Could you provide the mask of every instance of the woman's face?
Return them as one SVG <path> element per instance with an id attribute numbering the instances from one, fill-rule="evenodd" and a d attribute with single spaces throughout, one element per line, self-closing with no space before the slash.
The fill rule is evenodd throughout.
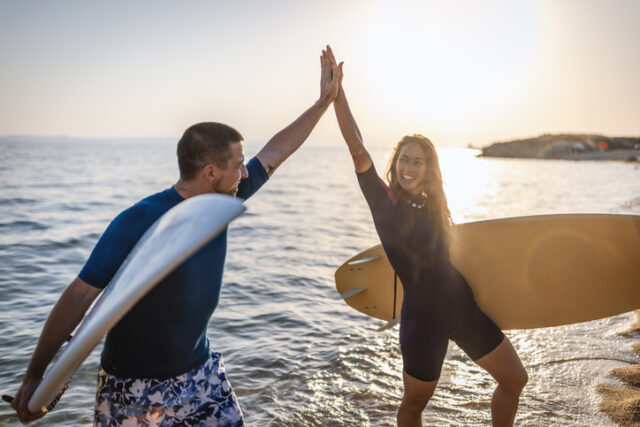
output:
<path id="1" fill-rule="evenodd" d="M 427 160 L 422 148 L 417 143 L 408 143 L 400 148 L 396 163 L 396 178 L 398 183 L 402 189 L 411 194 L 416 195 L 422 193 L 426 181 L 427 165 Z"/>

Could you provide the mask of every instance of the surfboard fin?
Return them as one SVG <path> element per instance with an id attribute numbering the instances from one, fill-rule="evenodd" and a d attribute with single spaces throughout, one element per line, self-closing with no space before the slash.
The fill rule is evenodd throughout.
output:
<path id="1" fill-rule="evenodd" d="M 399 317 L 397 318 L 393 318 L 389 320 L 386 324 L 376 329 L 377 332 L 381 332 L 383 331 L 391 328 L 401 322 Z"/>
<path id="2" fill-rule="evenodd" d="M 366 288 L 353 288 L 338 296 L 336 299 L 339 300 L 348 298 L 354 295 L 366 290 Z"/>
<path id="3" fill-rule="evenodd" d="M 366 257 L 356 260 L 348 262 L 347 265 L 351 265 L 350 266 L 354 265 L 363 264 L 380 258 L 380 256 L 378 255 L 372 255 L 374 256 L 370 256 Z"/>

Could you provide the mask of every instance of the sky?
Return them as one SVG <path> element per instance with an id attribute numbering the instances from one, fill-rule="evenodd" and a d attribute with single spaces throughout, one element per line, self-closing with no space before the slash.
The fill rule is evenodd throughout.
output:
<path id="1" fill-rule="evenodd" d="M 595 133 L 613 136 L 640 136 L 640 0 L 367 1 L 363 0 L 287 1 L 26 1 L 0 0 L 0 135 L 63 135 L 75 137 L 149 137 L 178 138 L 186 127 L 200 121 L 221 121 L 238 129 L 248 141 L 266 141 L 314 103 L 319 95 L 320 53 L 330 43 L 339 61 L 344 61 L 344 88 L 367 145 L 391 146 L 405 134 L 421 133 L 441 146 L 479 145 L 549 133 Z M 343 143 L 331 107 L 310 138 L 320 145 Z"/>

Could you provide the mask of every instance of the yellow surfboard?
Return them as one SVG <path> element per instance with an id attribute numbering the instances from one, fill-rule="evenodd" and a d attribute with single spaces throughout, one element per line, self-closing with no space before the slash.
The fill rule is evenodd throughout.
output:
<path id="1" fill-rule="evenodd" d="M 502 329 L 520 329 L 556 326 L 608 317 L 640 308 L 640 216 L 607 214 L 561 214 L 508 218 L 465 223 L 454 226 L 450 252 L 451 262 L 469 282 L 478 305 Z M 400 281 L 394 284 L 394 273 L 381 246 L 377 245 L 349 259 L 335 273 L 336 288 L 347 304 L 364 314 L 387 321 L 399 320 L 403 294 Z"/>

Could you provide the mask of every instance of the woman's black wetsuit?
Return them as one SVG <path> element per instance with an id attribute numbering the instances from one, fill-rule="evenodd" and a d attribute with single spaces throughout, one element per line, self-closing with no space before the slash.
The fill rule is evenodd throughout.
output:
<path id="1" fill-rule="evenodd" d="M 505 335 L 477 306 L 471 289 L 464 278 L 450 263 L 448 244 L 437 232 L 434 223 L 421 212 L 408 212 L 413 208 L 406 203 L 401 202 L 378 176 L 374 166 L 358 175 L 358 181 L 371 211 L 375 226 L 388 259 L 403 285 L 404 295 L 401 314 L 400 343 L 405 373 L 422 381 L 433 381 L 439 378 L 442 365 L 450 338 L 475 361 L 498 347 Z M 409 215 L 417 217 L 414 222 Z"/>

